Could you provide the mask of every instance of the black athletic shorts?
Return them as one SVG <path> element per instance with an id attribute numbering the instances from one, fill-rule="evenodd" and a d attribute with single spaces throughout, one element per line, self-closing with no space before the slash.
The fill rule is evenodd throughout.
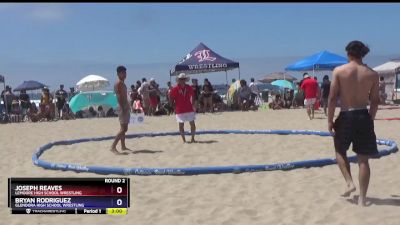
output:
<path id="1" fill-rule="evenodd" d="M 62 109 L 66 102 L 65 100 L 59 100 L 61 101 L 57 101 L 56 104 L 58 110 L 62 110 Z"/>
<path id="2" fill-rule="evenodd" d="M 376 136 L 374 130 L 374 123 L 367 109 L 359 109 L 361 110 L 348 111 L 344 111 L 340 112 L 339 117 L 335 120 L 334 125 L 335 134 L 334 138 L 334 142 L 335 150 L 341 154 L 345 154 L 349 147 L 352 142 L 353 146 L 353 151 L 358 154 L 365 155 L 374 155 L 378 154 L 376 139 Z"/>

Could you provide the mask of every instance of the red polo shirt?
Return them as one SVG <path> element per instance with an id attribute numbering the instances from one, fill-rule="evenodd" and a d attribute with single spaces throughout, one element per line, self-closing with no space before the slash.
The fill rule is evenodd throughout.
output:
<path id="1" fill-rule="evenodd" d="M 316 80 L 312 78 L 306 78 L 302 83 L 301 88 L 304 92 L 305 97 L 306 99 L 315 98 L 317 97 L 318 88 L 318 84 Z"/>
<path id="2" fill-rule="evenodd" d="M 172 88 L 171 93 L 170 91 L 170 96 L 175 102 L 175 113 L 178 114 L 186 113 L 190 112 L 194 112 L 193 107 L 191 100 L 193 95 L 194 95 L 194 92 L 192 87 L 186 84 L 184 85 L 186 86 L 182 87 L 178 85 Z"/>

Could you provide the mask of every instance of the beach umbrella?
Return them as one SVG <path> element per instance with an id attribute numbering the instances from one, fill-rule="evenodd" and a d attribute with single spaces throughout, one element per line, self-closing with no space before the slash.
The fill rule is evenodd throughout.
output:
<path id="1" fill-rule="evenodd" d="M 101 105 L 104 109 L 108 108 L 112 108 L 116 111 L 118 104 L 117 98 L 115 93 L 111 91 L 95 91 L 93 92 L 82 92 L 76 95 L 70 100 L 69 105 L 71 109 L 72 112 L 75 113 L 81 110 L 83 110 L 87 109 L 91 106 L 92 106 L 96 109 L 98 108 L 97 107 Z"/>
<path id="2" fill-rule="evenodd" d="M 91 91 L 100 90 L 104 89 L 110 85 L 110 82 L 105 78 L 98 75 L 88 75 L 80 80 L 76 85 L 77 86 L 77 90 L 82 91 Z"/>
<path id="3" fill-rule="evenodd" d="M 45 88 L 43 87 L 47 86 L 37 81 L 29 80 L 30 81 L 25 81 L 20 85 L 15 88 L 14 87 L 14 91 L 31 90 L 35 90 Z"/>
<path id="4" fill-rule="evenodd" d="M 272 82 L 276 80 L 285 80 L 292 81 L 297 80 L 296 78 L 292 76 L 285 72 L 276 72 L 269 74 L 264 77 L 258 81 L 262 83 L 268 83 Z"/>
<path id="5" fill-rule="evenodd" d="M 314 71 L 333 70 L 335 67 L 348 63 L 348 62 L 347 58 L 331 53 L 327 51 L 322 51 L 320 52 L 315 54 L 307 57 L 295 63 L 290 65 L 285 68 L 286 71 Z"/>
<path id="6" fill-rule="evenodd" d="M 273 85 L 270 83 L 257 83 L 258 88 L 260 91 L 264 91 L 268 90 L 269 91 L 273 91 L 280 90 L 281 88 L 281 87 L 274 85 Z"/>
<path id="7" fill-rule="evenodd" d="M 294 84 L 286 80 L 277 80 L 273 82 L 270 84 L 283 88 L 295 89 L 295 86 L 293 85 Z"/>

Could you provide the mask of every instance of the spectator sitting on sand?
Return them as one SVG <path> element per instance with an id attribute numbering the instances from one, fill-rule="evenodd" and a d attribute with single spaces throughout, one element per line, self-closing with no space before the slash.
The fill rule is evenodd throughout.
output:
<path id="1" fill-rule="evenodd" d="M 225 110 L 226 108 L 222 98 L 218 93 L 214 93 L 213 96 L 213 108 L 220 112 Z"/>
<path id="2" fill-rule="evenodd" d="M 131 112 L 132 111 L 134 113 L 144 113 L 144 109 L 143 109 L 141 101 L 138 99 L 136 100 L 135 100 L 133 104 Z"/>
<path id="3" fill-rule="evenodd" d="M 284 107 L 284 103 L 282 99 L 281 98 L 281 94 L 280 96 L 279 94 L 275 96 L 275 100 L 271 103 L 269 104 L 269 108 L 272 108 L 274 110 L 278 110 L 283 108 Z"/>
<path id="4" fill-rule="evenodd" d="M 75 118 L 84 118 L 83 114 L 85 113 L 81 110 L 77 111 L 75 114 Z"/>
<path id="5" fill-rule="evenodd" d="M 115 113 L 113 108 L 110 108 L 106 113 L 106 117 L 116 117 L 117 116 L 116 113 Z"/>
<path id="6" fill-rule="evenodd" d="M 104 110 L 101 104 L 100 106 L 98 106 L 97 112 L 97 116 L 101 118 L 104 118 L 106 115 Z"/>
<path id="7" fill-rule="evenodd" d="M 92 106 L 90 106 L 88 112 L 88 116 L 89 118 L 96 117 L 97 117 L 97 113 Z"/>
<path id="8" fill-rule="evenodd" d="M 40 120 L 41 118 L 41 114 L 39 113 L 35 103 L 31 103 L 29 108 L 27 112 L 28 120 L 32 122 L 36 122 Z"/>
<path id="9" fill-rule="evenodd" d="M 285 88 L 284 97 L 284 104 L 285 108 L 291 109 L 289 108 L 293 105 L 292 104 L 294 97 L 294 90 L 291 90 L 287 88 Z"/>
<path id="10" fill-rule="evenodd" d="M 64 105 L 62 109 L 62 115 L 61 119 L 67 120 L 74 119 L 75 119 L 75 117 L 70 108 L 68 103 L 64 104 Z"/>

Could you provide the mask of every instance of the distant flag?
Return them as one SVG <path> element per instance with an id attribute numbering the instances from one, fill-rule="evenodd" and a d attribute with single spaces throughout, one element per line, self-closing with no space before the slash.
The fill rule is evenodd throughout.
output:
<path id="1" fill-rule="evenodd" d="M 4 76 L 0 75 L 0 83 L 4 83 L 5 81 Z"/>

